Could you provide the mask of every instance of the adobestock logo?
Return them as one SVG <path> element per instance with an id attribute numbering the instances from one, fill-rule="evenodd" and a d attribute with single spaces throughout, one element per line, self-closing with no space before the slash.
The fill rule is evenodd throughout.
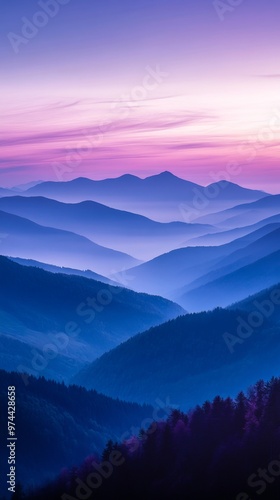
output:
<path id="1" fill-rule="evenodd" d="M 74 497 L 68 493 L 64 493 L 61 497 L 62 500 L 88 500 L 92 499 L 95 491 L 102 486 L 105 480 L 109 479 L 112 475 L 116 467 L 119 467 L 125 463 L 126 459 L 119 450 L 113 448 L 108 454 L 107 459 L 98 464 L 94 459 L 91 463 L 91 467 L 92 469 L 83 480 L 79 477 L 75 477 L 76 489 L 75 487 Z M 130 453 L 134 453 L 141 447 L 141 442 L 145 442 L 148 436 L 156 432 L 159 422 L 165 421 L 170 414 L 172 409 L 177 407 L 170 404 L 170 399 L 168 396 L 164 402 L 159 398 L 155 399 L 155 404 L 153 410 L 152 418 L 148 418 L 144 419 L 139 427 L 131 427 L 128 431 L 123 434 L 119 440 L 120 444 L 124 442 L 128 439 L 135 438 L 132 446 L 130 446 Z"/>
<path id="2" fill-rule="evenodd" d="M 59 181 L 64 180 L 65 175 L 73 173 L 82 163 L 85 158 L 91 154 L 94 149 L 100 147 L 104 140 L 105 135 L 110 132 L 119 121 L 129 119 L 138 103 L 146 100 L 150 93 L 159 88 L 169 76 L 168 72 L 162 70 L 158 63 L 153 67 L 149 65 L 145 67 L 145 73 L 142 80 L 139 85 L 134 86 L 129 92 L 122 93 L 116 101 L 112 103 L 111 108 L 114 112 L 114 116 L 108 120 L 99 124 L 93 134 L 86 130 L 81 132 L 80 140 L 73 148 L 65 150 L 65 158 L 64 162 L 56 161 L 52 163 L 52 169 Z"/>
<path id="3" fill-rule="evenodd" d="M 271 461 L 266 469 L 259 468 L 257 472 L 252 474 L 248 479 L 247 484 L 249 488 L 257 490 L 255 492 L 258 496 L 263 494 L 271 484 L 273 484 L 280 476 L 280 463 L 279 458 Z M 236 500 L 251 500 L 251 493 L 250 495 L 245 492 L 242 492 L 237 495 Z"/>
<path id="4" fill-rule="evenodd" d="M 280 306 L 280 289 L 273 289 L 268 298 L 260 302 L 256 299 L 253 303 L 255 309 L 249 313 L 246 320 L 239 316 L 237 318 L 238 327 L 237 325 L 236 336 L 226 331 L 223 335 L 224 340 L 230 352 L 233 353 L 234 351 L 234 346 L 237 344 L 243 344 L 245 340 L 252 336 L 255 330 L 262 327 L 266 319 L 270 318 L 275 312 L 276 308 Z"/>
<path id="5" fill-rule="evenodd" d="M 209 173 L 210 177 L 214 181 L 208 186 L 200 188 L 202 189 L 194 188 L 192 190 L 194 196 L 190 204 L 182 203 L 179 206 L 179 210 L 183 219 L 186 223 L 190 223 L 205 213 L 205 210 L 211 206 L 211 202 L 219 197 L 222 192 L 229 186 L 233 176 L 240 174 L 242 170 L 240 165 L 236 162 L 229 162 L 224 170 Z"/>
<path id="6" fill-rule="evenodd" d="M 236 9 L 238 7 L 242 4 L 243 4 L 244 0 L 229 0 L 223 1 L 219 0 L 215 0 L 213 1 L 213 5 L 220 20 L 220 21 L 224 21 L 225 17 L 225 14 L 229 13 L 233 13 Z"/>
<path id="7" fill-rule="evenodd" d="M 48 368 L 50 362 L 57 358 L 68 346 L 71 340 L 79 337 L 82 332 L 82 324 L 76 321 L 70 320 L 64 325 L 64 331 L 52 334 L 48 333 L 48 342 L 44 344 L 40 350 L 34 349 L 31 350 L 32 359 L 31 360 L 31 366 L 18 365 L 17 370 L 20 374 L 25 385 L 29 385 L 29 379 L 30 375 L 37 376 Z M 121 293 L 125 287 L 133 278 L 126 273 L 126 269 L 117 273 L 112 274 L 112 278 L 120 284 L 120 286 L 113 286 L 109 285 L 100 289 L 95 296 L 87 297 L 85 301 L 78 304 L 75 311 L 79 318 L 82 318 L 84 323 L 88 325 L 93 322 L 97 314 L 99 314 L 113 302 L 115 296 Z M 0 235 L 0 245 L 1 243 L 1 233 Z"/>
<path id="8" fill-rule="evenodd" d="M 61 496 L 61 500 L 87 500 L 93 497 L 94 490 L 98 489 L 102 485 L 104 480 L 110 478 L 113 473 L 115 467 L 119 467 L 125 463 L 125 459 L 119 450 L 112 450 L 107 460 L 99 464 L 95 461 L 92 461 L 92 466 L 93 470 L 89 473 L 84 482 L 78 476 L 75 480 L 76 484 L 75 497 L 65 493 Z"/>
<path id="9" fill-rule="evenodd" d="M 59 12 L 61 6 L 68 4 L 71 0 L 41 0 L 37 3 L 41 10 L 36 11 L 32 17 L 32 19 L 29 19 L 25 16 L 21 18 L 22 24 L 23 22 L 20 35 L 14 32 L 10 32 L 6 35 L 15 53 L 18 54 L 20 50 L 21 45 L 27 45 L 31 39 L 35 38 L 41 28 L 45 27 L 48 23 L 50 19 L 54 18 Z"/>

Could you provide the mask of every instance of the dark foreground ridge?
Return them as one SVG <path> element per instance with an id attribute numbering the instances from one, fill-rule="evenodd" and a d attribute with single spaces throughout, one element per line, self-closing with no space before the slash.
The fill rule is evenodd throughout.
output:
<path id="1" fill-rule="evenodd" d="M 206 402 L 187 414 L 174 410 L 165 422 L 154 424 L 147 430 L 121 444 L 108 443 L 99 462 L 93 457 L 88 458 L 80 467 L 64 470 L 55 481 L 25 496 L 19 493 L 14 499 L 36 500 L 119 499 L 177 499 L 249 500 L 257 498 L 261 495 L 262 500 L 279 500 L 280 488 L 280 378 L 274 378 L 269 382 L 259 381 L 256 385 L 250 388 L 246 396 L 241 392 L 235 400 L 229 398 L 223 399 L 218 396 L 211 402 Z"/>

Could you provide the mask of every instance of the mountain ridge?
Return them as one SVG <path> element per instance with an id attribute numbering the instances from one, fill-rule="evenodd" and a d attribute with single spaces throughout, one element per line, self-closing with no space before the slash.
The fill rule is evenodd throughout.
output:
<path id="1" fill-rule="evenodd" d="M 280 300 L 274 307 L 274 312 L 269 316 L 263 315 L 261 324 L 251 328 L 250 315 L 252 310 L 257 310 L 254 304 L 255 296 L 249 298 L 246 307 L 237 303 L 231 308 L 183 315 L 135 336 L 99 358 L 75 376 L 74 382 L 93 388 L 111 396 L 118 394 L 123 399 L 128 401 L 149 402 L 157 395 L 162 398 L 168 395 L 173 403 L 183 409 L 199 403 L 215 394 L 226 397 L 253 383 L 256 374 L 269 378 L 274 375 L 277 369 L 280 352 L 280 330 L 279 326 Z M 271 295 L 271 288 L 258 294 L 259 303 L 266 302 Z M 237 340 L 232 351 L 228 348 L 225 338 L 225 334 L 230 334 Z M 240 326 L 247 329 L 247 336 L 238 337 Z M 280 297 L 280 284 L 276 283 L 273 289 L 278 291 Z"/>
<path id="2" fill-rule="evenodd" d="M 167 171 L 166 171 L 143 179 L 130 174 L 126 174 L 120 177 L 100 180 L 95 180 L 84 178 L 79 178 L 68 181 L 50 181 L 38 185 L 26 191 L 23 196 L 45 196 L 59 201 L 76 202 L 88 200 L 100 202 L 113 208 L 124 209 L 130 212 L 146 216 L 154 220 L 164 222 L 193 220 L 197 218 L 196 197 L 202 199 L 198 209 L 201 214 L 232 207 L 241 202 L 252 201 L 264 197 L 267 193 L 247 188 L 228 182 L 225 185 L 221 183 L 213 183 L 208 186 L 203 186 L 181 178 Z"/>

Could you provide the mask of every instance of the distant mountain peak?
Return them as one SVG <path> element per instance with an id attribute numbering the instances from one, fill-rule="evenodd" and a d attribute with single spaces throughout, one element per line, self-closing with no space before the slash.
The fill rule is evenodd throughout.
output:
<path id="1" fill-rule="evenodd" d="M 86 177 L 81 177 L 83 176 L 79 177 L 73 179 L 69 181 L 63 181 L 66 182 L 77 182 L 75 183 L 79 182 L 82 183 L 86 182 L 90 182 L 92 180 Z"/>
<path id="2" fill-rule="evenodd" d="M 264 195 L 268 195 L 268 193 L 259 190 L 255 190 L 251 188 L 247 188 L 236 183 L 224 179 L 219 180 L 221 181 L 213 182 L 206 187 L 216 186 L 220 186 L 222 189 L 229 188 L 232 190 L 239 190 L 258 193 L 262 193 Z"/>
<path id="3" fill-rule="evenodd" d="M 25 191 L 30 188 L 43 183 L 46 181 L 40 180 L 36 180 L 38 181 L 33 181 L 26 183 L 14 186 L 10 188 L 13 191 Z"/>
<path id="4" fill-rule="evenodd" d="M 127 173 L 128 174 L 124 174 L 118 177 L 118 178 L 127 179 L 139 179 L 139 177 L 133 174 Z"/>
<path id="5" fill-rule="evenodd" d="M 152 177 L 169 178 L 174 178 L 179 179 L 179 177 L 178 177 L 169 171 L 164 171 L 160 173 L 153 176 L 149 176 Z"/>
<path id="6" fill-rule="evenodd" d="M 164 171 L 159 174 L 159 175 L 163 176 L 167 176 L 178 177 L 176 176 L 172 173 L 173 172 L 168 171 Z"/>

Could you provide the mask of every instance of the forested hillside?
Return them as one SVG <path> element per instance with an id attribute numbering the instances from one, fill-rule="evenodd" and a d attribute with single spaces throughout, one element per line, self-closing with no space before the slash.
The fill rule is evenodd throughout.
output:
<path id="1" fill-rule="evenodd" d="M 279 500 L 280 490 L 280 379 L 274 378 L 268 384 L 261 380 L 249 390 L 246 397 L 241 391 L 235 399 L 223 399 L 218 396 L 211 402 L 207 401 L 186 414 L 174 409 L 166 422 L 162 422 L 137 436 L 115 446 L 109 443 L 104 452 L 102 463 L 92 465 L 93 459 L 88 459 L 78 468 L 64 471 L 56 481 L 34 492 L 27 495 L 26 500 L 71 500 L 78 498 L 82 491 L 86 500 L 103 499 L 138 498 L 150 500 L 158 499 L 225 500 L 249 500 L 259 498 L 266 500 Z M 116 455 L 111 455 L 114 448 Z"/>

